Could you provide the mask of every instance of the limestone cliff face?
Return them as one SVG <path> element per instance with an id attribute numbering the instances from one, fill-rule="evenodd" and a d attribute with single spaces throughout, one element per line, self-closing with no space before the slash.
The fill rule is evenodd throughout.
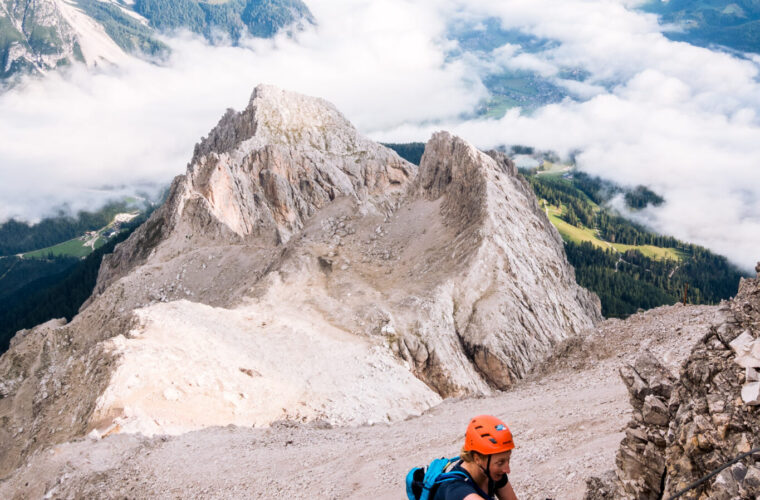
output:
<path id="1" fill-rule="evenodd" d="M 101 292 L 111 283 L 145 260 L 159 245 L 170 246 L 172 253 L 196 246 L 199 239 L 205 242 L 240 243 L 255 241 L 267 245 L 283 244 L 302 228 L 306 219 L 338 197 L 349 197 L 360 203 L 365 210 L 386 211 L 410 178 L 416 174 L 416 167 L 401 159 L 393 152 L 365 138 L 328 102 L 261 85 L 255 89 L 247 109 L 239 113 L 229 110 L 207 137 L 197 144 L 186 174 L 174 180 L 167 203 L 127 242 L 106 258 L 100 271 L 96 292 Z"/>
<path id="2" fill-rule="evenodd" d="M 445 270 L 434 303 L 450 305 L 452 313 L 445 322 L 435 321 L 438 315 L 431 313 L 421 326 L 423 342 L 419 349 L 415 337 L 409 336 L 409 347 L 416 359 L 420 350 L 432 354 L 432 358 L 416 365 L 424 373 L 439 373 L 459 364 L 455 359 L 443 360 L 445 334 L 451 334 L 450 350 L 466 355 L 465 365 L 474 370 L 465 377 L 456 376 L 444 381 L 428 375 L 428 381 L 445 393 L 449 386 L 458 386 L 453 392 L 477 390 L 479 384 L 465 385 L 458 381 L 464 379 L 484 380 L 490 387 L 504 389 L 550 353 L 552 345 L 572 333 L 578 333 L 601 318 L 598 298 L 575 283 L 574 272 L 565 257 L 561 238 L 539 207 L 529 186 L 515 171 L 512 164 L 496 154 L 492 158 L 460 139 L 443 132 L 434 135 L 426 147 L 415 186 L 415 200 L 424 200 L 437 204 L 441 226 L 450 238 L 437 260 Z M 431 271 L 424 268 L 416 279 L 429 280 Z"/>
<path id="3" fill-rule="evenodd" d="M 682 366 L 677 380 L 662 369 L 641 370 L 638 365 L 659 366 L 658 362 L 649 355 L 637 361 L 637 366 L 624 369 L 621 374 L 632 395 L 634 418 L 629 424 L 618 454 L 617 469 L 606 478 L 593 478 L 589 483 L 586 499 L 615 498 L 647 499 L 668 498 L 740 455 L 760 447 L 760 395 L 760 375 L 760 277 L 756 279 L 742 279 L 737 297 L 721 305 L 722 321 L 694 346 L 691 354 Z M 683 498 L 738 499 L 755 499 L 760 495 L 760 454 L 754 454 L 724 470 L 709 480 L 684 494 Z"/>
<path id="4" fill-rule="evenodd" d="M 214 425 L 268 425 L 275 420 L 326 421 L 334 425 L 390 421 L 421 413 L 448 396 L 488 394 L 507 387 L 544 359 L 559 340 L 593 326 L 601 317 L 598 298 L 576 285 L 559 237 L 525 183 L 502 154 L 487 155 L 448 133 L 436 133 L 427 145 L 420 169 L 360 135 L 336 109 L 324 101 L 264 86 L 257 87 L 247 108 L 239 113 L 228 111 L 211 133 L 198 144 L 186 174 L 175 179 L 167 202 L 102 264 L 95 293 L 70 324 L 50 323 L 17 335 L 9 352 L 0 359 L 0 450 L 0 475 L 16 466 L 33 450 L 88 433 L 98 436 L 116 432 L 179 433 Z"/>

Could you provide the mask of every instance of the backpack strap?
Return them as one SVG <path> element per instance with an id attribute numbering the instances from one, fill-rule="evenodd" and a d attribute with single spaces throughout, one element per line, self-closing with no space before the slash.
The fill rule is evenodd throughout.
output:
<path id="1" fill-rule="evenodd" d="M 460 479 L 465 481 L 469 481 L 470 477 L 466 474 L 460 471 L 453 471 L 441 474 L 436 478 L 435 485 L 442 483 Z"/>
<path id="2" fill-rule="evenodd" d="M 435 459 L 426 467 L 417 467 L 410 470 L 406 477 L 406 486 L 407 496 L 409 500 L 430 500 L 431 495 L 434 493 L 437 486 L 443 483 L 455 480 L 468 480 L 469 476 L 461 471 L 452 471 L 453 466 L 459 461 L 459 456 L 451 459 L 443 458 Z"/>
<path id="3" fill-rule="evenodd" d="M 419 500 L 428 500 L 435 487 L 443 483 L 459 479 L 467 479 L 467 475 L 461 472 L 457 471 L 446 472 L 450 465 L 455 463 L 459 460 L 459 456 L 451 459 L 444 458 L 433 460 L 429 466 L 425 475 L 422 494 Z"/>

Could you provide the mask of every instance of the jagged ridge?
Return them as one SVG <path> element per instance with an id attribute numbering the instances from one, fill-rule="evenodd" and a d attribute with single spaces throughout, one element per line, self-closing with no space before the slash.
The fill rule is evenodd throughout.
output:
<path id="1" fill-rule="evenodd" d="M 243 113 L 228 112 L 211 134 L 198 145 L 186 175 L 175 178 L 168 201 L 103 264 L 96 293 L 70 325 L 47 325 L 17 336 L 12 348 L 0 361 L 3 380 L 0 414 L 9 424 L 2 439 L 4 471 L 37 448 L 89 432 L 177 433 L 213 425 L 266 425 L 281 418 L 342 424 L 393 420 L 419 413 L 449 395 L 487 394 L 507 387 L 548 355 L 557 341 L 591 326 L 600 318 L 598 298 L 577 286 L 563 252 L 560 238 L 509 161 L 496 153 L 492 158 L 447 133 L 437 133 L 428 144 L 419 171 L 391 151 L 362 137 L 333 107 L 322 100 L 259 86 Z"/>

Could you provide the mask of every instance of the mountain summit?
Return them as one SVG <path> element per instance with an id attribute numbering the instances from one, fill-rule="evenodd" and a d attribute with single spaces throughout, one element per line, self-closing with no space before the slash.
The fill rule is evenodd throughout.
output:
<path id="1" fill-rule="evenodd" d="M 449 396 L 488 394 L 507 387 L 548 356 L 557 342 L 592 326 L 601 318 L 598 298 L 576 284 L 560 238 L 510 161 L 498 153 L 484 154 L 463 140 L 440 131 L 428 143 L 419 168 L 363 136 L 327 101 L 260 85 L 243 112 L 228 111 L 208 136 L 197 145 L 186 174 L 175 178 L 167 202 L 102 264 L 95 293 L 71 323 L 51 322 L 18 334 L 0 362 L 0 417 L 3 421 L 0 474 L 13 469 L 34 449 L 87 434 L 98 436 L 117 432 L 179 433 L 216 425 L 266 426 L 278 420 L 323 421 L 336 425 L 391 421 L 419 414 Z"/>

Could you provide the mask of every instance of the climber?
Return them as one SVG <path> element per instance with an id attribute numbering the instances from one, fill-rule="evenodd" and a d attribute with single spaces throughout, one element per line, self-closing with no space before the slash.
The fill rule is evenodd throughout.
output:
<path id="1" fill-rule="evenodd" d="M 508 479 L 511 454 L 514 447 L 511 431 L 500 419 L 489 415 L 482 415 L 473 418 L 468 425 L 465 436 L 465 441 L 459 460 L 452 463 L 445 472 L 460 472 L 452 480 L 441 482 L 431 500 L 477 500 L 497 498 L 499 500 L 518 500 Z"/>

